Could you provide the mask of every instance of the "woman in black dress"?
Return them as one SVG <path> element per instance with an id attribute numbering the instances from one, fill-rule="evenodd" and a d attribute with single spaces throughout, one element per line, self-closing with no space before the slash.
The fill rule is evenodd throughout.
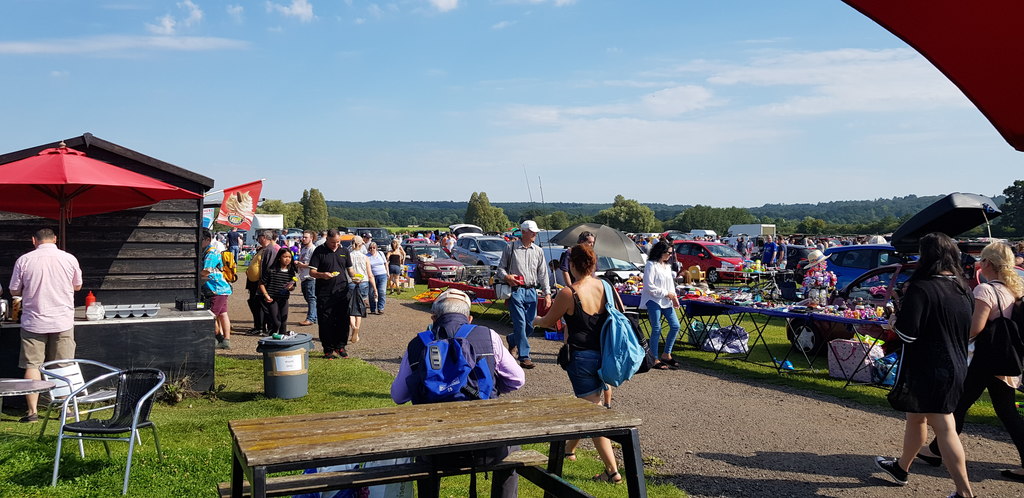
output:
<path id="1" fill-rule="evenodd" d="M 968 478 L 963 448 L 956 432 L 953 412 L 961 395 L 967 371 L 967 347 L 973 309 L 973 297 L 960 269 L 960 250 L 946 234 L 932 233 L 920 238 L 920 258 L 893 324 L 899 339 L 904 343 L 895 385 L 889 396 L 890 404 L 898 410 L 906 412 L 906 423 L 901 457 L 897 458 L 876 457 L 875 464 L 901 485 L 906 485 L 910 466 L 927 437 L 927 427 L 931 426 L 936 435 L 945 465 L 956 486 L 956 492 L 951 496 L 974 497 Z"/>

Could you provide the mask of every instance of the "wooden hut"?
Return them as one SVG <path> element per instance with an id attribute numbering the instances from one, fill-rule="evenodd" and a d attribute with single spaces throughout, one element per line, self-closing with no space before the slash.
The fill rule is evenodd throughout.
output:
<path id="1" fill-rule="evenodd" d="M 199 243 L 203 203 L 201 199 L 161 201 L 151 206 L 103 214 L 72 218 L 66 228 L 66 250 L 77 257 L 83 270 L 83 288 L 75 295 L 76 306 L 82 306 L 90 290 L 103 305 L 162 303 L 162 316 L 147 319 L 122 321 L 112 320 L 75 324 L 79 357 L 103 361 L 119 367 L 140 366 L 157 366 L 173 377 L 186 375 L 199 380 L 195 387 L 205 389 L 212 383 L 213 343 L 213 319 L 208 312 L 189 315 L 172 313 L 176 299 L 197 299 L 199 295 L 200 248 Z M 214 186 L 213 179 L 85 133 L 63 141 L 68 147 L 82 151 L 88 156 L 202 195 Z M 4 287 L 4 297 L 9 298 L 8 285 L 15 260 L 21 255 L 32 250 L 31 235 L 40 227 L 58 228 L 55 220 L 0 211 L 0 282 Z M 16 324 L 5 324 L 0 342 L 0 377 L 18 377 Z M 35 155 L 41 150 L 58 146 L 59 141 L 0 155 L 0 165 Z"/>

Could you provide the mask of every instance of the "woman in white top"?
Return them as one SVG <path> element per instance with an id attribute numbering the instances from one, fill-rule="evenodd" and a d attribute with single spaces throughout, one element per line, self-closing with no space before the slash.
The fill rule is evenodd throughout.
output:
<path id="1" fill-rule="evenodd" d="M 1021 376 L 998 375 L 991 366 L 1002 356 L 993 357 L 989 352 L 975 350 L 974 356 L 970 361 L 960 400 L 953 413 L 957 435 L 962 432 L 966 413 L 987 389 L 997 416 L 1013 440 L 1021 461 L 1021 468 L 1001 470 L 1001 475 L 1008 480 L 1024 482 L 1024 421 L 1018 413 L 1015 404 L 1015 391 L 1021 384 Z M 1014 269 L 1015 256 L 1010 246 L 1003 242 L 992 242 L 981 251 L 980 274 L 986 282 L 974 288 L 975 303 L 970 333 L 972 343 L 979 335 L 988 333 L 985 326 L 1001 315 L 1010 318 L 1016 304 L 1024 294 L 1024 282 Z M 942 463 L 937 442 L 933 441 L 930 445 L 921 449 L 917 457 L 936 467 Z"/>
<path id="2" fill-rule="evenodd" d="M 675 282 L 670 260 L 675 256 L 672 247 L 667 241 L 662 240 L 652 246 L 644 272 L 640 306 L 646 306 L 651 325 L 650 347 L 653 354 L 658 355 L 661 336 L 661 321 L 663 316 L 669 325 L 669 332 L 663 350 L 653 368 L 662 370 L 678 368 L 678 364 L 671 354 L 680 327 L 676 310 L 679 304 L 675 291 Z"/>
<path id="3" fill-rule="evenodd" d="M 349 255 L 352 265 L 352 269 L 355 276 L 349 284 L 350 342 L 355 343 L 359 341 L 359 331 L 362 319 L 367 313 L 369 291 L 371 287 L 377 292 L 372 273 L 371 265 L 366 253 L 362 252 L 364 242 L 361 236 L 356 235 L 350 248 Z"/>

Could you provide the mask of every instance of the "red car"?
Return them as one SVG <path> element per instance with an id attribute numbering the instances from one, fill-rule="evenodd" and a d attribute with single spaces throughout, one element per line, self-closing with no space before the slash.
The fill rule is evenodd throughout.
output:
<path id="1" fill-rule="evenodd" d="M 458 261 L 450 258 L 438 244 L 407 244 L 403 246 L 407 256 L 407 262 L 416 264 L 416 283 L 426 283 L 428 279 L 433 278 L 441 280 L 455 280 L 459 272 L 465 265 Z"/>
<path id="2" fill-rule="evenodd" d="M 721 243 L 702 241 L 678 240 L 673 242 L 677 260 L 685 270 L 695 265 L 700 267 L 701 271 L 706 272 L 706 279 L 709 284 L 719 283 L 722 279 L 718 272 L 719 269 L 731 270 L 742 265 L 743 259 L 742 255 L 731 246 Z"/>

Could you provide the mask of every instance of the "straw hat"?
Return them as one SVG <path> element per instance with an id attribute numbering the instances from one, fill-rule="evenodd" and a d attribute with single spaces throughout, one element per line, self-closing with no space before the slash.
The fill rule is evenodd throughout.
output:
<path id="1" fill-rule="evenodd" d="M 805 266 L 805 270 L 809 270 L 825 262 L 830 256 L 824 255 L 822 251 L 816 249 L 809 252 L 807 258 L 807 265 Z"/>

